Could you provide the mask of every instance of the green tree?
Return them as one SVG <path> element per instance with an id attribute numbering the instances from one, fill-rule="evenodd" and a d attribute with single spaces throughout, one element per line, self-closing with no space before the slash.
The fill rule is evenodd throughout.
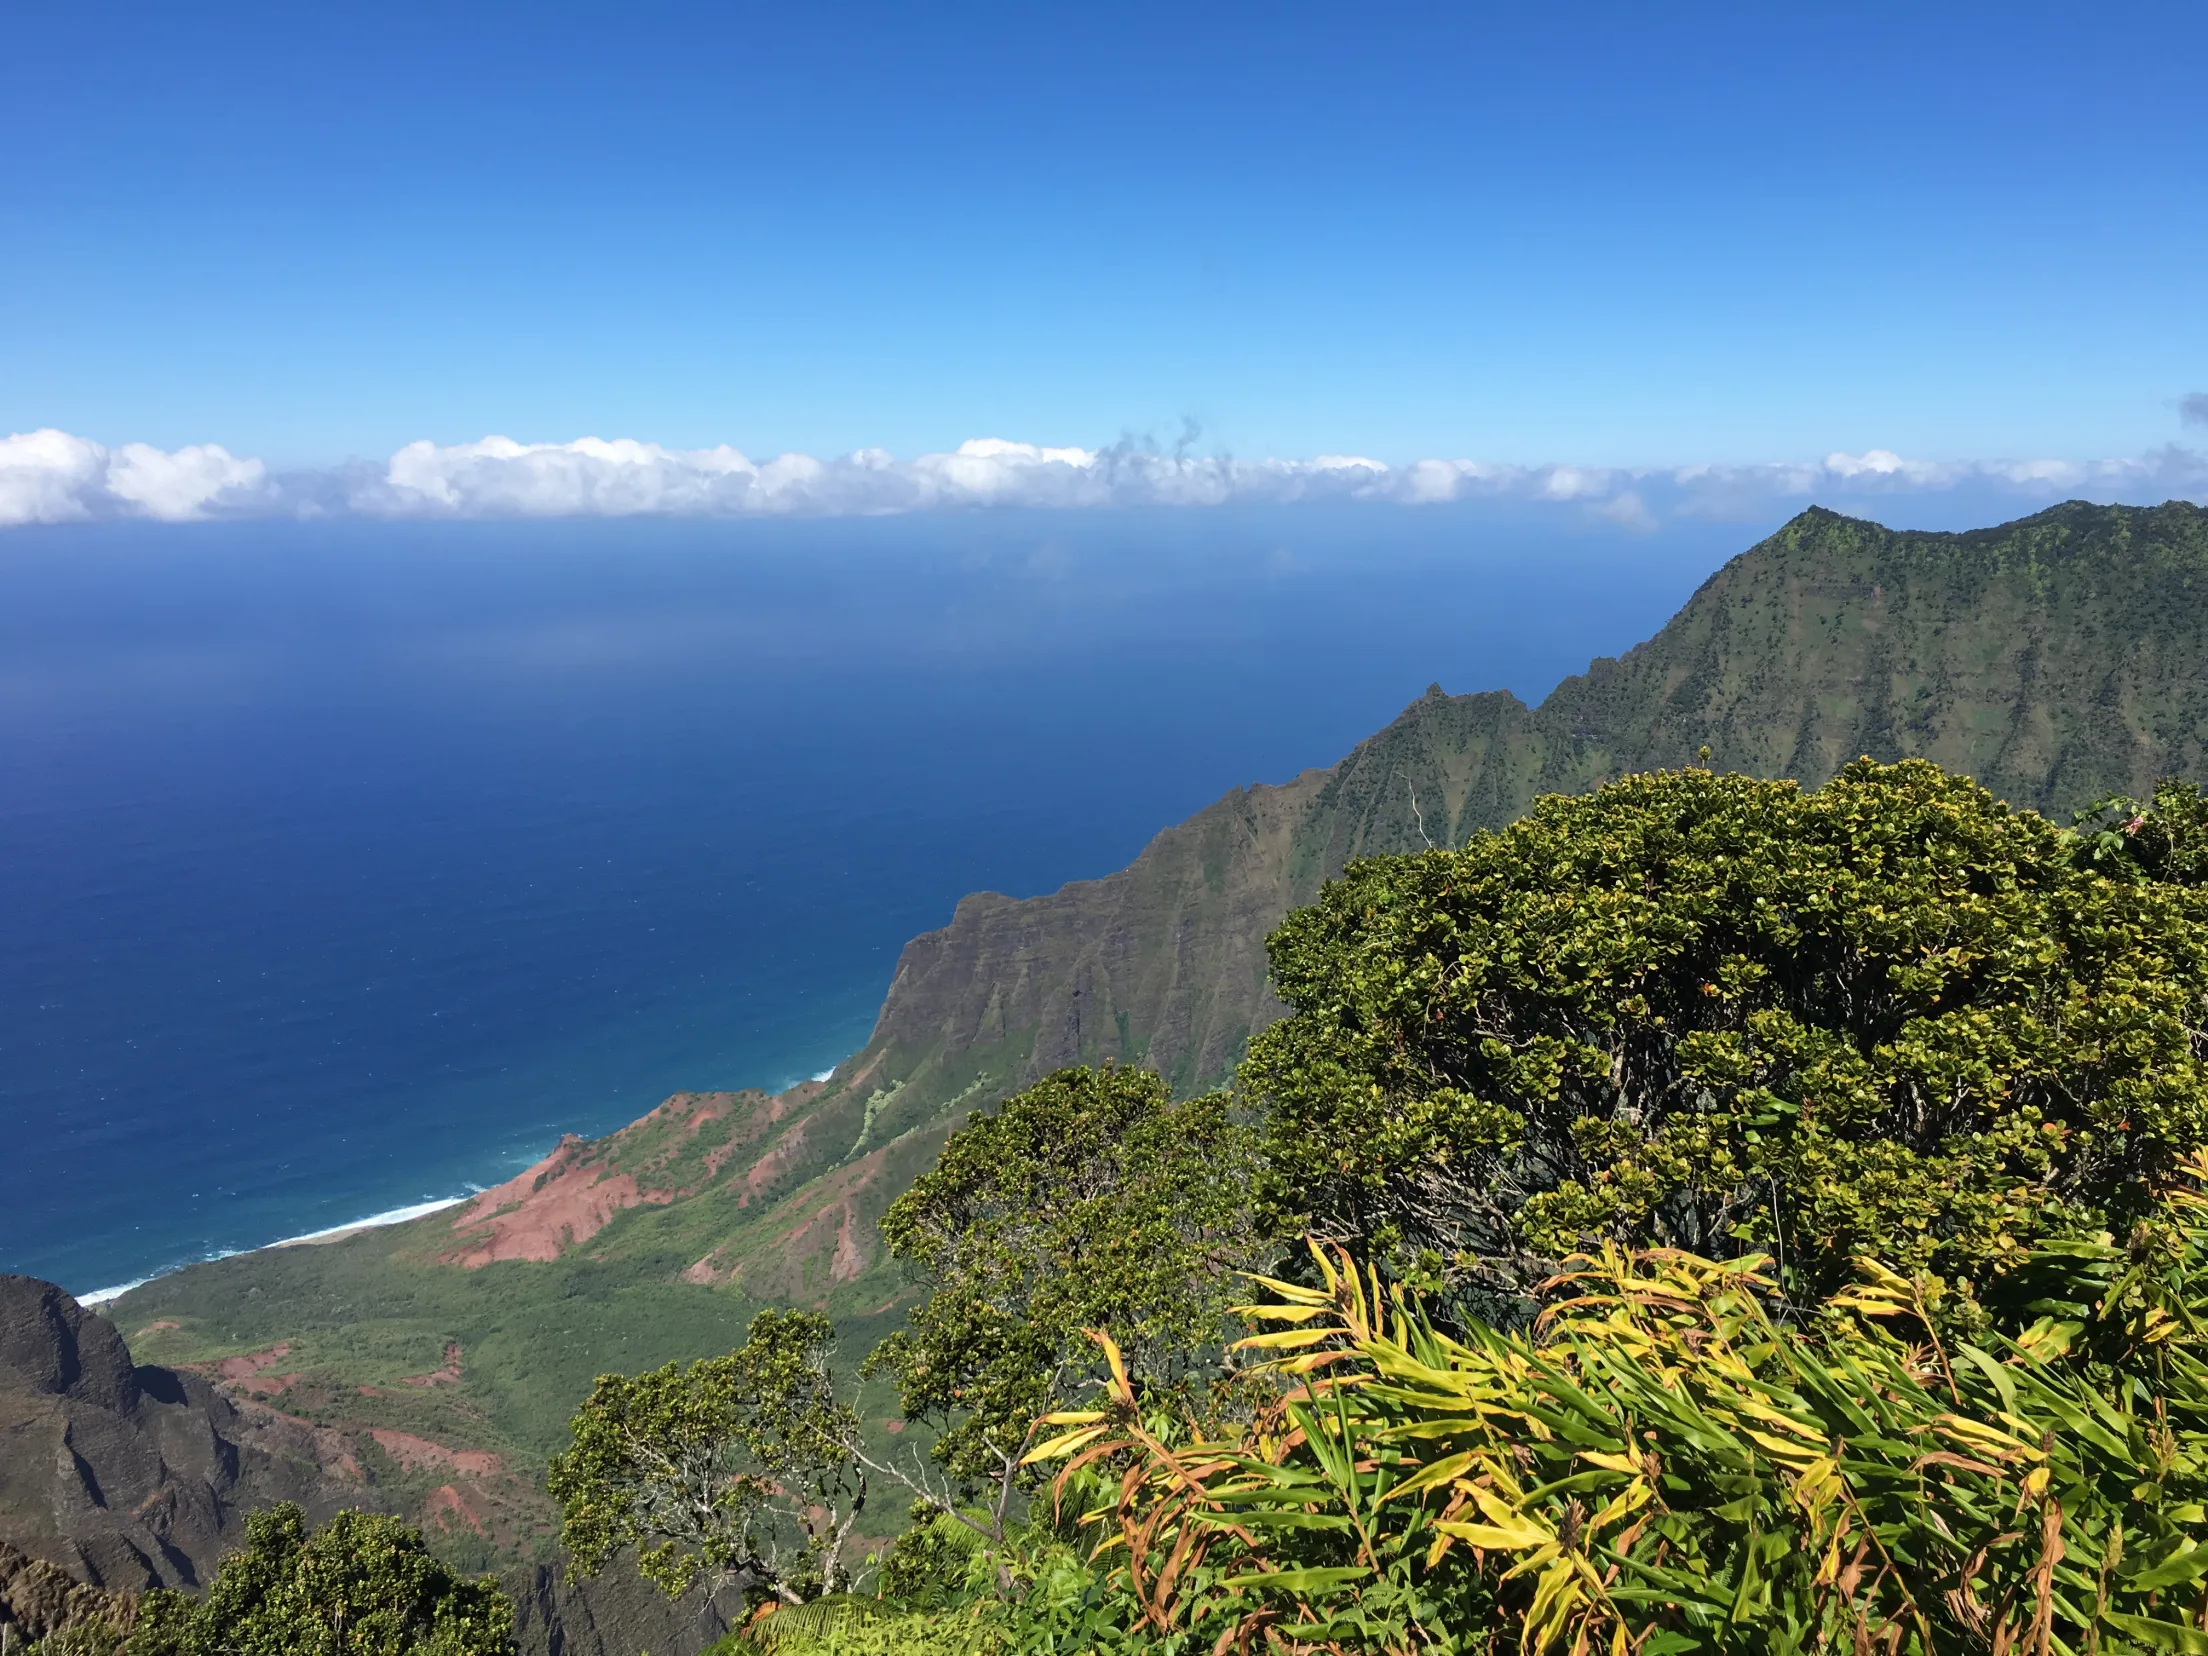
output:
<path id="1" fill-rule="evenodd" d="M 908 1323 L 869 1357 L 869 1370 L 894 1376 L 906 1418 L 938 1428 L 931 1451 L 952 1489 L 901 1473 L 907 1485 L 1003 1544 L 1008 1511 L 1040 1418 L 1102 1372 L 1087 1327 L 1110 1327 L 1140 1388 L 1180 1390 L 1199 1383 L 1221 1346 L 1237 1268 L 1254 1262 L 1258 1246 L 1249 1203 L 1253 1142 L 1219 1093 L 1176 1103 L 1161 1078 L 1146 1070 L 1106 1067 L 1053 1073 L 952 1135 L 934 1168 L 891 1205 L 881 1225 L 885 1241 L 932 1289 Z M 963 1513 L 958 1496 L 984 1495 L 980 1516 Z"/>
<path id="2" fill-rule="evenodd" d="M 2166 778 L 2157 785 L 2152 801 L 2142 802 L 2119 795 L 2104 799 L 2078 813 L 2074 824 L 2081 837 L 2079 856 L 2095 869 L 2116 878 L 2151 880 L 2194 886 L 2208 885 L 2208 800 L 2197 785 Z"/>
<path id="3" fill-rule="evenodd" d="M 670 1594 L 681 1594 L 703 1575 L 718 1585 L 742 1580 L 751 1590 L 793 1604 L 849 1586 L 845 1546 L 865 1499 L 865 1472 L 851 1458 L 858 1424 L 852 1410 L 837 1401 L 831 1366 L 833 1327 L 824 1315 L 769 1308 L 753 1317 L 745 1346 L 726 1356 L 668 1365 L 637 1377 L 602 1375 L 572 1423 L 572 1444 L 551 1463 L 547 1488 L 563 1510 L 563 1538 L 577 1572 L 596 1575 L 617 1552 L 634 1546 L 642 1573 Z"/>
<path id="4" fill-rule="evenodd" d="M 513 1607 L 491 1577 L 462 1581 L 426 1550 L 419 1533 L 386 1515 L 344 1511 L 310 1534 L 302 1509 L 287 1503 L 250 1516 L 244 1546 L 224 1559 L 212 1584 L 198 1597 L 162 1590 L 147 1594 L 126 1644 L 127 1656 L 502 1656 L 511 1646 Z"/>
<path id="5" fill-rule="evenodd" d="M 1293 1014 L 1255 1041 L 1242 1084 L 1267 1111 L 1266 1193 L 1272 1208 L 1470 1294 L 1522 1296 L 1576 1248 L 1660 1244 L 1722 1256 L 1745 1244 L 1770 1249 L 1790 1294 L 1818 1297 L 1845 1282 L 1857 1254 L 1946 1273 L 1964 1292 L 2013 1266 L 2038 1238 L 2122 1227 L 2146 1207 L 2150 1182 L 2207 1140 L 2208 897 L 2133 860 L 2119 879 L 2097 867 L 2091 837 L 2068 833 L 1922 761 L 1883 766 L 1861 760 L 1820 789 L 1693 770 L 1629 777 L 1585 797 L 1545 797 L 1520 821 L 1457 850 L 1359 861 L 1271 938 L 1274 977 Z"/>

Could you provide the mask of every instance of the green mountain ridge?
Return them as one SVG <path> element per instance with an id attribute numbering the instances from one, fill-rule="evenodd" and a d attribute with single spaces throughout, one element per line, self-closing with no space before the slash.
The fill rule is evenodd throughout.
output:
<path id="1" fill-rule="evenodd" d="M 1897 532 L 1814 508 L 1717 572 L 1652 640 L 1564 682 L 1535 709 L 1506 692 L 1447 697 L 1437 687 L 1331 769 L 1233 793 L 1154 840 L 1127 870 L 1022 902 L 986 893 L 963 900 L 950 926 L 906 946 L 870 1046 L 836 1074 L 837 1084 L 902 1085 L 905 1112 L 950 1100 L 979 1073 L 1020 1082 L 1064 1063 L 1111 1058 L 1150 1063 L 1185 1090 L 1225 1076 L 1251 1032 L 1272 1016 L 1261 944 L 1266 931 L 1353 857 L 1451 843 L 1514 819 L 1541 792 L 1579 792 L 1624 772 L 1693 763 L 1705 745 L 1715 767 L 1819 783 L 1855 756 L 1924 757 L 1975 776 L 2010 802 L 2059 813 L 2112 791 L 2145 791 L 2160 773 L 2200 774 L 2208 748 L 2208 513 L 2182 502 L 2146 510 L 2070 503 L 2003 527 L 1957 535 Z"/>
<path id="2" fill-rule="evenodd" d="M 330 1245 L 247 1254 L 157 1278 L 112 1307 L 141 1361 L 206 1363 L 285 1345 L 286 1384 L 263 1404 L 363 1439 L 363 1463 L 463 1557 L 543 1556 L 547 1517 L 525 1490 L 594 1374 L 727 1349 L 759 1303 L 820 1303 L 837 1315 L 851 1359 L 897 1319 L 909 1291 L 882 1255 L 874 1223 L 967 1113 L 1064 1064 L 1108 1060 L 1152 1064 L 1183 1094 L 1222 1080 L 1278 1006 L 1267 985 L 1264 936 L 1352 857 L 1452 843 L 1515 818 L 1541 792 L 1580 791 L 1623 772 L 1696 763 L 1818 783 L 1856 755 L 1929 758 L 2056 817 L 2111 791 L 2144 792 L 2164 773 L 2208 779 L 2208 511 L 2182 503 L 2138 509 L 2069 503 L 2005 526 L 1958 535 L 1896 531 L 1813 508 L 1719 570 L 1654 638 L 1563 683 L 1535 708 L 1504 692 L 1425 696 L 1335 765 L 1274 786 L 1242 787 L 1154 839 L 1127 869 L 1031 899 L 969 895 L 946 926 L 906 945 L 870 1041 L 822 1083 L 779 1094 L 683 1094 L 606 1140 L 576 1141 L 468 1208 Z M 499 1456 L 491 1473 L 377 1447 L 395 1436 Z M 889 1402 L 877 1394 L 866 1405 L 887 1434 Z"/>

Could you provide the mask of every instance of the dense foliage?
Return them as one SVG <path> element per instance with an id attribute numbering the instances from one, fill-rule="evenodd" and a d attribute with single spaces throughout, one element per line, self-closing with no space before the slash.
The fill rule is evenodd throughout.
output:
<path id="1" fill-rule="evenodd" d="M 2203 1008 L 2208 1002 L 2208 895 L 2163 877 L 2173 859 L 2119 855 L 2126 877 L 2111 878 L 2089 853 L 2098 840 L 2065 832 L 1929 764 L 1858 762 L 1820 789 L 1693 770 L 1629 777 L 1583 797 L 1542 799 L 1523 820 L 1457 850 L 1358 862 L 1272 939 L 1273 971 L 1293 1014 L 1255 1042 L 1243 1083 L 1266 1110 L 1269 1195 L 1278 1212 L 1377 1251 L 1396 1268 L 1507 1297 L 1525 1294 L 1576 1248 L 1661 1244 L 1722 1256 L 1748 1245 L 1771 1251 L 1782 1290 L 1803 1303 L 1839 1287 L 1862 1252 L 1973 1285 L 2014 1266 L 2039 1239 L 2127 1224 L 2144 1210 L 2150 1183 L 2208 1140 Z M 2119 847 L 2153 828 L 2153 812 L 2114 826 Z"/>
<path id="2" fill-rule="evenodd" d="M 904 1329 L 880 1346 L 869 1365 L 894 1377 L 906 1418 L 937 1426 L 934 1459 L 965 1489 L 987 1489 L 1000 1515 L 1041 1416 L 1102 1372 L 1082 1329 L 1108 1323 L 1120 1340 L 1139 1385 L 1171 1391 L 1201 1377 L 1224 1343 L 1236 1269 L 1256 1260 L 1247 1194 L 1251 1171 L 1250 1135 L 1230 1118 L 1224 1094 L 1175 1102 L 1157 1075 L 1109 1067 L 1054 1073 L 952 1135 L 935 1167 L 891 1206 L 881 1226 L 886 1243 L 931 1289 Z"/>
<path id="3" fill-rule="evenodd" d="M 2079 812 L 2074 822 L 2079 860 L 2096 871 L 2115 879 L 2150 880 L 2194 886 L 2208 885 L 2208 798 L 2198 786 L 2165 778 L 2148 803 L 2114 795 Z"/>
<path id="4" fill-rule="evenodd" d="M 1243 1072 L 1252 1129 L 1217 1095 L 1181 1103 L 1141 1071 L 1062 1071 L 961 1131 L 882 1227 L 930 1295 L 877 1355 L 950 1482 L 922 1496 L 870 1599 L 831 1598 L 752 1623 L 727 1649 L 783 1656 L 1327 1653 L 1858 1652 L 2071 1656 L 2208 1649 L 2208 903 L 2208 803 L 2191 787 L 2102 802 L 2064 831 L 1929 765 L 1859 763 L 1819 790 L 1696 771 L 1630 778 L 1449 851 L 1360 862 L 1274 937 L 1275 972 L 1292 1016 L 1258 1041 Z M 1232 1283 L 1288 1230 L 1314 1230 L 1307 1273 L 1238 1308 Z M 1275 1330 L 1226 1344 L 1235 1315 Z M 1056 1467 L 1049 1499 L 1011 1501 Z"/>
<path id="5" fill-rule="evenodd" d="M 1408 1296 L 1323 1255 L 1320 1287 L 1273 1283 L 1278 1300 L 1253 1312 L 1288 1329 L 1251 1340 L 1301 1383 L 1236 1441 L 1173 1443 L 1143 1424 L 1127 1398 L 1053 1450 L 1128 1459 L 1134 1468 L 1098 1519 L 1112 1534 L 1132 1632 L 1161 1649 L 1245 1647 L 1260 1633 L 1303 1647 L 1477 1652 L 1558 1648 L 1713 1653 L 2201 1650 L 2208 1642 L 2208 1549 L 2199 1542 L 2208 1471 L 2208 1203 L 2198 1195 L 2204 1157 L 2166 1211 L 2129 1243 L 2058 1244 L 2033 1261 L 2052 1313 L 1979 1344 L 1942 1341 L 1924 1300 L 1937 1286 L 1870 1263 L 1810 1329 L 1774 1323 L 1764 1258 L 1715 1263 L 1677 1252 L 1579 1258 L 1531 1335 L 1437 1333 Z"/>
<path id="6" fill-rule="evenodd" d="M 943 1526 L 959 1533 L 959 1570 L 973 1564 L 1005 1592 L 1018 1587 L 1008 1554 L 1038 1417 L 1082 1386 L 1097 1364 L 1083 1327 L 1108 1320 L 1139 1356 L 1144 1385 L 1168 1392 L 1210 1372 L 1228 1335 L 1236 1267 L 1252 1262 L 1249 1134 L 1229 1120 L 1222 1095 L 1176 1103 L 1154 1074 L 1109 1069 L 1053 1074 L 952 1136 L 935 1168 L 893 1206 L 882 1225 L 890 1247 L 923 1275 L 933 1291 L 868 1365 L 894 1377 L 907 1420 L 932 1428 L 933 1469 L 870 1451 L 828 1368 L 833 1328 L 821 1315 L 761 1311 L 742 1350 L 633 1377 L 601 1376 L 549 1478 L 576 1569 L 593 1574 L 624 1548 L 636 1548 L 643 1573 L 671 1593 L 709 1576 L 792 1606 L 839 1593 L 852 1583 L 851 1540 L 871 1475 L 897 1481 L 915 1501 L 916 1528 L 890 1561 L 888 1574 L 909 1584 L 932 1571 L 926 1538 Z M 855 1638 L 855 1626 L 831 1617 L 818 1625 Z"/>
<path id="7" fill-rule="evenodd" d="M 754 1317 L 745 1346 L 725 1356 L 675 1364 L 635 1377 L 603 1375 L 574 1421 L 572 1446 L 552 1462 L 547 1486 L 563 1512 L 563 1537 L 577 1571 L 595 1575 L 617 1552 L 634 1547 L 642 1573 L 670 1593 L 680 1593 L 704 1575 L 717 1585 L 740 1580 L 792 1604 L 848 1584 L 845 1546 L 865 1492 L 863 1474 L 851 1461 L 857 1418 L 838 1400 L 828 1360 L 834 1333 L 827 1317 L 768 1308 Z"/>
<path id="8" fill-rule="evenodd" d="M 249 1517 L 244 1547 L 225 1558 L 213 1582 L 197 1597 L 162 1590 L 146 1594 L 125 1647 L 128 1656 L 505 1656 L 513 1627 L 513 1607 L 490 1577 L 463 1581 L 427 1551 L 419 1534 L 386 1515 L 345 1511 L 311 1533 L 299 1506 L 284 1504 Z"/>

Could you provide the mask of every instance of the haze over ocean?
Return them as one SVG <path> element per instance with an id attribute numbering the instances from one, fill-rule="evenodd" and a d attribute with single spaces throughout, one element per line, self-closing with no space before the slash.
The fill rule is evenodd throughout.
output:
<path id="1" fill-rule="evenodd" d="M 0 1071 L 0 1266 L 88 1290 L 497 1181 L 546 1151 L 560 1132 L 604 1133 L 678 1089 L 788 1085 L 862 1045 L 901 946 L 975 888 L 1025 895 L 1123 866 L 1152 834 L 1236 786 L 1331 762 L 1437 680 L 1453 691 L 1505 686 L 1527 696 L 1650 633 L 1713 567 L 1769 527 L 1692 523 L 1643 537 L 1557 515 L 1307 507 L 1283 511 L 964 514 L 784 522 L 90 525 L 14 533 L 0 548 Z"/>

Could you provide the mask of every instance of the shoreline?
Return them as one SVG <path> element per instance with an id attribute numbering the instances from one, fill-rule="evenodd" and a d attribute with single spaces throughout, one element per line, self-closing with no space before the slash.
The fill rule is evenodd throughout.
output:
<path id="1" fill-rule="evenodd" d="M 458 1196 L 435 1199 L 389 1210 L 352 1221 L 249 1248 L 228 1250 L 191 1263 L 204 1263 L 270 1249 L 332 1244 L 373 1229 L 398 1225 L 464 1204 L 480 1191 L 472 1190 Z M 99 1308 L 156 1279 L 188 1267 L 180 1264 L 136 1280 L 73 1296 L 81 1306 Z"/>
<path id="2" fill-rule="evenodd" d="M 135 1280 L 73 1296 L 81 1306 L 98 1309 L 144 1285 L 188 1266 L 270 1249 L 334 1244 L 373 1229 L 402 1224 L 464 1204 L 487 1187 L 471 1185 L 463 1194 L 420 1202 L 335 1225 L 247 1248 L 233 1249 L 171 1266 Z M 806 1078 L 823 1083 L 832 1077 L 838 1065 L 833 1065 Z M 800 1083 L 794 1082 L 772 1090 L 777 1093 Z"/>
<path id="3" fill-rule="evenodd" d="M 400 1224 L 463 1204 L 480 1191 L 472 1191 L 460 1196 L 430 1200 L 347 1223 L 283 1239 L 265 1246 L 272 1248 L 328 1245 L 371 1229 Z"/>

